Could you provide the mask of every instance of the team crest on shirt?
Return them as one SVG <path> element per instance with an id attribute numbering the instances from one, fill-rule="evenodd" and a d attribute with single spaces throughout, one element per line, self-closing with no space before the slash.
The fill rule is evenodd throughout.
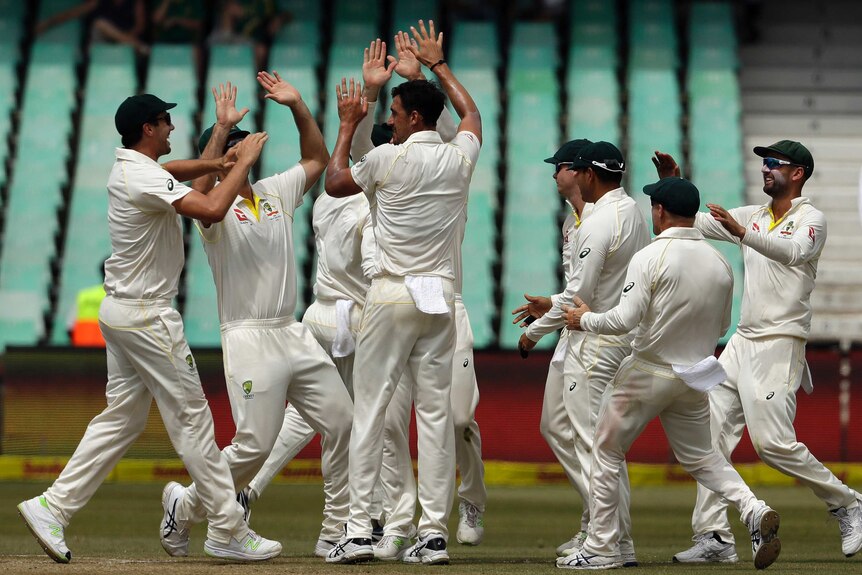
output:
<path id="1" fill-rule="evenodd" d="M 193 357 L 191 354 L 188 354 L 185 359 L 191 373 L 195 371 L 195 365 Z"/>
<path id="2" fill-rule="evenodd" d="M 793 219 L 786 224 L 784 226 L 779 233 L 779 237 L 788 238 L 792 237 L 794 228 L 794 223 Z"/>
<path id="3" fill-rule="evenodd" d="M 279 221 L 282 217 L 278 209 L 274 206 L 269 201 L 265 201 L 262 205 L 263 210 L 265 214 L 269 219 L 273 221 Z"/>
<path id="4" fill-rule="evenodd" d="M 244 393 L 243 398 L 247 400 L 253 399 L 254 395 L 252 392 L 253 384 L 252 380 L 247 380 L 242 383 L 241 387 Z"/>

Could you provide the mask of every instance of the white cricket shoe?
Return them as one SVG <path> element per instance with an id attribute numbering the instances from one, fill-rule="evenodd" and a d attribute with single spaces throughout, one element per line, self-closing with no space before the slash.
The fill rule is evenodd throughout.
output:
<path id="1" fill-rule="evenodd" d="M 316 557 L 326 558 L 330 550 L 337 545 L 338 541 L 327 540 L 320 538 L 315 545 L 314 554 Z"/>
<path id="2" fill-rule="evenodd" d="M 569 540 L 560 545 L 556 549 L 556 553 L 558 557 L 564 557 L 581 550 L 582 547 L 587 538 L 587 532 L 583 530 L 577 533 Z"/>
<path id="3" fill-rule="evenodd" d="M 858 505 L 849 509 L 844 507 L 831 511 L 832 515 L 838 519 L 842 542 L 842 551 L 846 557 L 851 557 L 862 549 L 862 500 Z"/>
<path id="4" fill-rule="evenodd" d="M 398 535 L 384 535 L 378 543 L 374 547 L 374 558 L 385 561 L 392 561 L 401 560 L 407 549 L 410 541 L 408 538 Z"/>
<path id="5" fill-rule="evenodd" d="M 446 542 L 441 535 L 433 534 L 424 540 L 420 538 L 414 545 L 405 550 L 401 561 L 408 563 L 420 563 L 430 565 L 449 564 L 450 559 L 447 550 Z"/>
<path id="6" fill-rule="evenodd" d="M 185 488 L 177 482 L 170 482 L 163 488 L 162 503 L 164 513 L 160 531 L 160 542 L 164 550 L 172 557 L 188 557 L 190 534 L 190 527 L 185 523 L 177 519 L 177 510 L 185 492 Z"/>
<path id="7" fill-rule="evenodd" d="M 674 555 L 672 560 L 676 563 L 707 563 L 711 562 L 730 563 L 734 563 L 738 562 L 738 557 L 733 543 L 727 543 L 720 540 L 715 532 L 709 532 L 694 537 L 695 544 L 690 548 Z"/>
<path id="8" fill-rule="evenodd" d="M 483 512 L 477 507 L 471 503 L 461 499 L 459 506 L 459 522 L 456 537 L 459 543 L 465 545 L 479 545 L 482 541 L 484 533 L 484 527 Z"/>
<path id="9" fill-rule="evenodd" d="M 588 570 L 592 570 L 613 569 L 622 567 L 623 563 L 619 556 L 610 557 L 590 554 L 582 549 L 567 556 L 556 558 L 556 564 L 557 568 Z"/>
<path id="10" fill-rule="evenodd" d="M 279 542 L 266 539 L 249 529 L 246 535 L 238 539 L 233 536 L 228 544 L 223 544 L 207 539 L 204 545 L 204 554 L 215 558 L 247 562 L 268 560 L 279 555 L 282 550 L 282 546 Z"/>
<path id="11" fill-rule="evenodd" d="M 757 569 L 764 569 L 771 565 L 777 558 L 781 550 L 781 542 L 777 535 L 780 521 L 779 514 L 763 503 L 753 514 L 749 529 L 751 535 L 752 549 L 754 564 Z"/>
<path id="12" fill-rule="evenodd" d="M 50 509 L 44 495 L 21 502 L 17 507 L 19 514 L 37 541 L 49 557 L 59 563 L 70 563 L 72 555 L 66 545 L 64 535 L 64 527 L 57 519 Z"/>
<path id="13" fill-rule="evenodd" d="M 341 563 L 350 564 L 370 561 L 374 559 L 374 552 L 370 538 L 351 538 L 349 539 L 345 537 L 334 546 L 332 548 L 326 556 L 326 563 Z"/>

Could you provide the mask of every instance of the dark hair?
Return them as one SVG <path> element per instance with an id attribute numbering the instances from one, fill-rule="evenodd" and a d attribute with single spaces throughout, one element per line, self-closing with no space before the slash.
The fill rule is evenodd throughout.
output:
<path id="1" fill-rule="evenodd" d="M 136 126 L 132 131 L 122 135 L 121 141 L 124 148 L 130 148 L 134 146 L 140 142 L 143 136 L 143 124 Z"/>
<path id="2" fill-rule="evenodd" d="M 435 126 L 445 104 L 445 97 L 442 91 L 434 84 L 426 80 L 412 80 L 401 84 L 392 88 L 391 93 L 393 99 L 398 95 L 401 99 L 401 103 L 408 115 L 416 110 L 422 117 L 425 124 L 429 126 Z"/>
<path id="3" fill-rule="evenodd" d="M 622 180 L 623 173 L 619 172 L 612 172 L 604 169 L 600 167 L 593 166 L 592 168 L 598 180 L 604 183 L 611 183 L 620 184 Z"/>
<path id="4" fill-rule="evenodd" d="M 157 117 L 153 117 L 145 122 L 136 126 L 130 131 L 121 135 L 121 140 L 123 147 L 130 148 L 138 144 L 143 137 L 143 123 L 154 125 L 158 124 L 159 120 Z"/>

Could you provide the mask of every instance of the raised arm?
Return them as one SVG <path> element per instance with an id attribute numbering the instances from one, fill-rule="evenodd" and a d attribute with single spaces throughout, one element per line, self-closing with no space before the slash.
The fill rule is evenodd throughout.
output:
<path id="1" fill-rule="evenodd" d="M 362 95 L 368 103 L 368 112 L 358 125 L 351 142 L 350 155 L 354 162 L 358 160 L 374 147 L 371 139 L 374 123 L 374 112 L 381 88 L 391 79 L 393 71 L 396 67 L 398 61 L 391 61 L 387 66 L 386 44 L 378 38 L 370 43 L 369 47 L 364 52 L 362 71 L 364 85 Z"/>
<path id="2" fill-rule="evenodd" d="M 237 160 L 233 168 L 224 180 L 207 194 L 203 194 L 195 189 L 173 203 L 175 210 L 180 214 L 200 221 L 205 224 L 215 223 L 221 221 L 233 203 L 242 186 L 246 184 L 249 171 L 259 157 L 261 151 L 268 137 L 265 132 L 248 135 L 236 148 Z"/>
<path id="3" fill-rule="evenodd" d="M 461 120 L 457 132 L 469 131 L 482 140 L 482 129 L 480 113 L 474 101 L 470 95 L 457 79 L 446 62 L 442 47 L 443 33 L 436 34 L 433 20 L 429 22 L 429 27 L 427 31 L 423 22 L 419 20 L 419 31 L 415 27 L 411 28 L 416 44 L 411 44 L 409 48 L 421 63 L 428 67 L 437 77 L 440 84 Z"/>
<path id="4" fill-rule="evenodd" d="M 334 197 L 343 197 L 359 193 L 363 190 L 354 180 L 349 167 L 349 153 L 352 140 L 357 127 L 361 120 L 367 115 L 368 105 L 362 94 L 361 88 L 352 77 L 348 85 L 347 79 L 342 78 L 341 84 L 336 86 L 336 93 L 340 123 L 336 142 L 326 172 L 325 187 L 326 193 Z"/>
<path id="5" fill-rule="evenodd" d="M 217 89 L 213 86 L 212 91 L 216 107 L 216 122 L 210 139 L 205 149 L 201 151 L 200 158 L 206 160 L 219 158 L 221 156 L 231 128 L 240 122 L 248 111 L 248 107 L 238 111 L 236 107 L 237 88 L 229 82 L 225 84 L 220 84 Z M 208 193 L 215 185 L 216 177 L 215 172 L 195 178 L 191 187 L 204 194 Z"/>
<path id="6" fill-rule="evenodd" d="M 297 89 L 281 78 L 277 72 L 270 74 L 265 71 L 260 71 L 257 76 L 258 83 L 267 91 L 265 98 L 290 108 L 299 133 L 301 158 L 299 163 L 303 166 L 306 176 L 305 193 L 309 190 L 319 179 L 327 165 L 329 158 L 324 139 L 318 125 Z"/>
<path id="7" fill-rule="evenodd" d="M 193 159 L 173 160 L 162 164 L 162 167 L 172 175 L 177 181 L 190 181 L 205 175 L 217 173 L 234 165 L 235 161 L 235 154 L 230 149 L 227 154 L 219 158 L 206 160 L 200 159 Z"/>

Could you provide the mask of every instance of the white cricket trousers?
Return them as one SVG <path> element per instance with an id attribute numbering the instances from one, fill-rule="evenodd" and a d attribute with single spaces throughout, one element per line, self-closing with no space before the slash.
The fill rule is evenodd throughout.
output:
<path id="1" fill-rule="evenodd" d="M 580 337 L 576 334 L 568 335 L 568 351 L 565 357 L 563 390 L 565 407 L 574 433 L 575 457 L 582 470 L 588 492 L 590 491 L 595 428 L 602 402 L 623 360 L 631 354 L 631 335 L 611 336 L 584 333 Z M 623 459 L 620 470 L 619 511 L 620 540 L 628 552 L 633 551 L 630 511 L 630 488 L 626 465 Z M 582 513 L 581 522 L 582 529 L 587 518 Z"/>
<path id="2" fill-rule="evenodd" d="M 806 446 L 797 440 L 793 423 L 796 412 L 796 393 L 807 371 L 804 340 L 787 336 L 749 339 L 735 333 L 728 342 L 719 359 L 727 374 L 727 381 L 709 392 L 712 439 L 717 450 L 729 461 L 746 425 L 754 448 L 763 462 L 806 485 L 831 509 L 855 506 L 857 495 L 812 455 Z M 726 512 L 727 504 L 711 491 L 699 485 L 692 523 L 695 535 L 716 531 L 723 541 L 734 542 Z"/>
<path id="3" fill-rule="evenodd" d="M 249 487 L 254 491 L 256 499 L 260 497 L 265 489 L 289 462 L 293 460 L 302 449 L 311 442 L 316 434 L 315 430 L 304 420 L 293 405 L 289 404 L 285 410 L 282 425 L 275 443 L 269 456 L 255 477 L 249 483 Z M 306 310 L 302 322 L 332 360 L 352 400 L 352 387 L 354 355 L 332 359 L 331 352 L 336 333 L 336 314 L 334 301 L 316 300 Z M 343 525 L 347 520 L 345 507 L 335 500 L 338 494 L 330 492 L 331 482 L 324 481 L 324 517 L 321 538 L 328 540 L 338 540 L 343 534 Z M 357 337 L 363 309 L 355 304 L 351 310 L 350 323 L 353 336 Z M 334 518 L 331 514 L 335 510 L 339 510 L 339 516 Z M 338 532 L 334 533 L 332 528 L 338 524 Z"/>
<path id="4" fill-rule="evenodd" d="M 202 485 L 200 492 L 202 515 L 209 519 L 208 538 L 226 545 L 233 536 L 241 537 L 247 530 L 241 508 L 237 502 L 228 462 L 216 446 L 212 416 L 201 386 L 195 362 L 185 338 L 181 317 L 168 300 L 128 300 L 107 296 L 102 302 L 99 313 L 100 328 L 106 342 L 108 380 L 106 388 L 107 407 L 90 422 L 80 443 L 59 477 L 45 493 L 46 500 L 65 527 L 73 515 L 87 503 L 105 478 L 145 428 L 150 406 L 154 397 L 171 442 L 191 477 Z"/>
<path id="5" fill-rule="evenodd" d="M 383 458 L 384 428 L 387 408 L 404 371 L 409 371 L 415 380 L 413 396 L 417 423 L 419 480 L 418 499 L 423 511 L 419 524 L 419 535 L 424 538 L 434 533 L 448 539 L 448 521 L 455 482 L 455 451 L 450 396 L 455 335 L 453 281 L 443 279 L 444 297 L 450 309 L 447 314 L 426 314 L 417 309 L 402 277 L 385 276 L 374 279 L 367 295 L 359 340 L 357 344 L 354 375 L 354 420 L 350 446 L 350 519 L 347 530 L 348 538 L 367 538 L 371 536 L 370 511 L 374 487 L 378 479 Z"/>
<path id="6" fill-rule="evenodd" d="M 327 516 L 332 524 L 324 524 L 324 535 L 338 540 L 348 509 L 347 465 L 349 438 L 352 422 L 352 403 L 333 363 L 304 325 L 289 317 L 270 320 L 247 320 L 222 324 L 222 343 L 228 394 L 236 427 L 236 434 L 231 443 L 223 452 L 232 472 L 236 491 L 245 488 L 268 457 L 282 426 L 287 400 L 322 438 L 322 470 L 325 491 L 332 494 L 331 500 L 327 500 Z M 193 523 L 202 519 L 202 510 L 198 493 L 202 486 L 197 482 L 186 491 L 178 514 L 179 518 Z"/>
<path id="7" fill-rule="evenodd" d="M 564 375 L 562 370 L 552 364 L 549 368 L 544 393 L 540 424 L 540 432 L 562 467 L 569 481 L 581 498 L 583 508 L 581 529 L 586 530 L 589 518 L 589 459 L 592 454 L 576 447 L 576 435 L 570 418 L 566 408 L 564 390 Z M 555 358 L 558 354 L 565 356 L 569 343 L 569 338 L 582 338 L 584 333 L 564 329 L 561 333 L 554 354 Z M 586 458 L 583 462 L 579 460 L 579 456 Z"/>
<path id="8" fill-rule="evenodd" d="M 669 366 L 644 361 L 631 355 L 623 361 L 602 405 L 595 431 L 591 484 L 591 518 L 588 537 L 583 547 L 587 553 L 605 556 L 619 555 L 619 542 L 620 470 L 627 451 L 649 422 L 658 415 L 678 462 L 701 484 L 719 493 L 739 509 L 744 523 L 748 525 L 753 513 L 763 502 L 757 499 L 730 463 L 713 449 L 709 427 L 709 401 L 706 394 L 689 388 L 674 373 Z"/>
<path id="9" fill-rule="evenodd" d="M 475 420 L 475 411 L 479 401 L 479 391 L 475 372 L 473 348 L 473 334 L 468 315 L 460 294 L 455 294 L 456 345 L 452 363 L 452 385 L 450 397 L 454 424 L 456 462 L 461 476 L 461 482 L 458 489 L 459 498 L 472 504 L 484 512 L 487 499 L 487 492 L 484 481 L 484 466 L 481 455 L 481 438 L 478 424 Z M 383 507 L 385 518 L 384 534 L 407 537 L 415 513 L 416 489 L 409 447 L 409 433 L 410 411 L 412 406 L 414 381 L 408 371 L 404 373 L 387 409 L 384 431 L 384 452 L 381 480 L 383 488 Z"/>

